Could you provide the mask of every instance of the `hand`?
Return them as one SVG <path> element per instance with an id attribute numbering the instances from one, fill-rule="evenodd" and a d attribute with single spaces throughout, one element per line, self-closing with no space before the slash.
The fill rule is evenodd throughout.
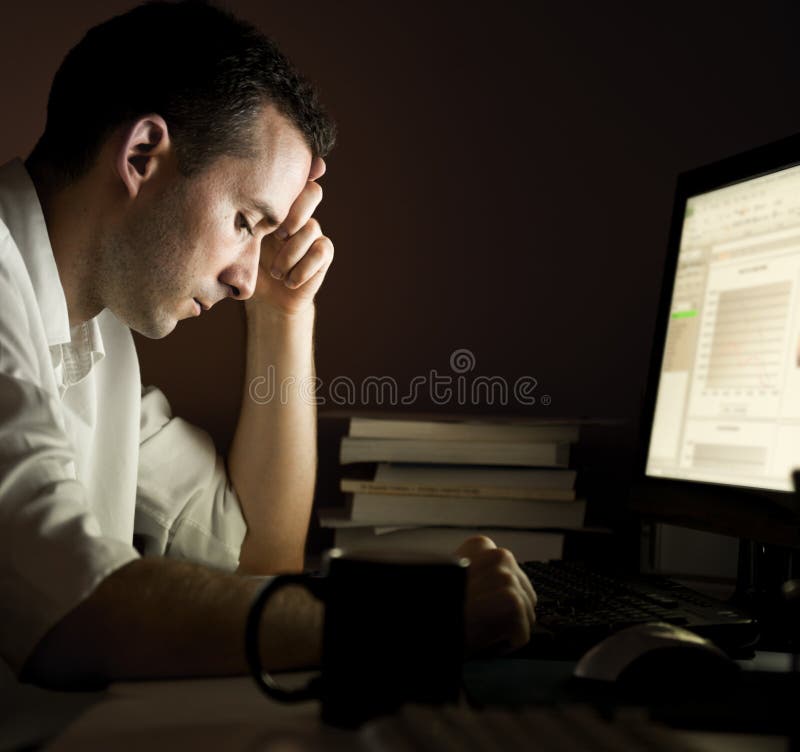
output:
<path id="1" fill-rule="evenodd" d="M 312 163 L 308 182 L 293 204 L 284 222 L 262 241 L 259 271 L 253 300 L 263 302 L 282 313 L 293 315 L 310 308 L 333 259 L 334 251 L 332 242 L 322 234 L 321 227 L 312 215 L 322 198 L 322 189 L 316 181 L 326 172 L 325 161 L 316 157 Z"/>
<path id="2" fill-rule="evenodd" d="M 528 643 L 535 620 L 536 594 L 528 578 L 520 568 L 514 557 L 507 549 L 498 548 L 488 537 L 479 536 L 468 539 L 457 550 L 455 555 L 470 558 L 467 582 L 465 648 L 468 655 L 494 655 L 512 652 Z"/>

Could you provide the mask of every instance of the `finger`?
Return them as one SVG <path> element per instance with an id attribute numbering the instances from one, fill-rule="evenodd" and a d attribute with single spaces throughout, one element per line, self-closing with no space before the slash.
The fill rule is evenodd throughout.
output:
<path id="1" fill-rule="evenodd" d="M 536 622 L 536 614 L 535 610 L 536 602 L 536 594 L 523 572 L 519 577 L 520 585 L 520 589 L 523 594 L 526 606 L 526 611 L 531 629 Z"/>
<path id="2" fill-rule="evenodd" d="M 318 238 L 322 236 L 321 228 L 317 221 L 312 218 L 286 242 L 271 262 L 270 273 L 275 279 L 285 279 L 292 269 L 300 260 Z"/>
<path id="3" fill-rule="evenodd" d="M 479 557 L 482 552 L 497 548 L 492 540 L 485 536 L 480 535 L 470 537 L 459 546 L 456 550 L 455 555 L 461 557 L 466 557 L 471 559 L 474 557 Z"/>
<path id="4" fill-rule="evenodd" d="M 498 608 L 498 614 L 503 620 L 499 625 L 502 635 L 512 650 L 523 646 L 529 641 L 533 625 L 529 618 L 526 599 L 523 593 L 518 588 L 510 591 L 506 591 Z"/>
<path id="5" fill-rule="evenodd" d="M 535 623 L 536 617 L 535 612 L 536 594 L 530 581 L 521 569 L 512 553 L 506 549 L 494 548 L 480 553 L 473 559 L 475 579 L 476 583 L 481 582 L 484 587 L 491 586 L 500 589 L 518 589 L 524 601 L 528 620 L 531 626 Z"/>
<path id="6" fill-rule="evenodd" d="M 325 161 L 320 157 L 316 157 L 312 162 L 308 180 L 313 181 L 318 179 L 324 175 L 327 169 Z"/>
<path id="7" fill-rule="evenodd" d="M 292 236 L 307 224 L 314 211 L 322 199 L 323 193 L 322 188 L 317 182 L 307 182 L 300 194 L 295 200 L 287 216 L 275 232 L 278 239 L 285 240 Z"/>
<path id="8" fill-rule="evenodd" d="M 323 266 L 306 282 L 302 286 L 298 288 L 298 293 L 307 299 L 313 299 L 320 288 L 321 287 L 327 272 L 328 266 Z"/>
<path id="9" fill-rule="evenodd" d="M 333 245 L 329 238 L 322 236 L 314 241 L 312 245 L 298 263 L 294 266 L 286 277 L 285 284 L 292 289 L 305 285 L 310 280 L 322 269 L 327 269 L 333 259 Z"/>
<path id="10" fill-rule="evenodd" d="M 519 584 L 530 604 L 530 612 L 531 624 L 534 624 L 536 620 L 535 608 L 538 601 L 538 597 L 531 581 L 519 565 L 515 559 L 514 564 L 514 568 Z"/>
<path id="11" fill-rule="evenodd" d="M 507 653 L 526 644 L 530 638 L 532 626 L 528 621 L 522 595 L 518 589 L 484 592 L 481 597 L 474 598 L 468 626 L 467 643 L 468 650 L 497 653 L 500 649 Z"/>
<path id="12" fill-rule="evenodd" d="M 535 608 L 537 597 L 532 585 L 529 579 L 521 569 L 513 555 L 509 553 L 509 560 L 508 565 L 510 568 L 520 591 L 524 599 L 529 623 L 531 627 L 535 624 L 536 618 Z"/>

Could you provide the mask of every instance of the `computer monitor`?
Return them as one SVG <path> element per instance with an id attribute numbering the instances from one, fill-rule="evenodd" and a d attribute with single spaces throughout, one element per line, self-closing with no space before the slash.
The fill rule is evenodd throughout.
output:
<path id="1" fill-rule="evenodd" d="M 798 545 L 798 506 L 791 473 L 800 466 L 800 135 L 682 174 L 678 180 L 642 424 L 640 471 L 633 498 L 635 508 L 662 520 L 784 546 Z"/>

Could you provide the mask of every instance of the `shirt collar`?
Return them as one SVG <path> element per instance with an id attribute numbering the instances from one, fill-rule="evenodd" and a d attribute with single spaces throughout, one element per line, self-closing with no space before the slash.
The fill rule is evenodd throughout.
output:
<path id="1" fill-rule="evenodd" d="M 101 360 L 105 354 L 103 342 L 97 316 L 88 321 L 72 328 L 70 332 L 71 336 L 71 342 L 66 344 L 50 346 L 51 356 L 61 394 L 69 387 L 79 383 L 87 376 L 95 364 Z"/>
<path id="2" fill-rule="evenodd" d="M 15 159 L 0 167 L 0 218 L 7 226 L 21 254 L 30 277 L 41 313 L 49 346 L 69 343 L 71 338 L 66 299 L 60 280 L 43 214 L 34 184 L 20 159 Z"/>

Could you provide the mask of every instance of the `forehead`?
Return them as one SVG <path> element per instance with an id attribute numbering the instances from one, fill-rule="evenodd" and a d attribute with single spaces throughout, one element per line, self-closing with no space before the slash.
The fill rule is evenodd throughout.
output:
<path id="1" fill-rule="evenodd" d="M 220 157 L 211 168 L 215 182 L 237 201 L 244 202 L 248 207 L 269 206 L 280 222 L 285 218 L 292 204 L 307 182 L 312 161 L 311 151 L 302 135 L 292 123 L 269 104 L 256 119 L 253 131 L 254 155 L 246 157 Z"/>

